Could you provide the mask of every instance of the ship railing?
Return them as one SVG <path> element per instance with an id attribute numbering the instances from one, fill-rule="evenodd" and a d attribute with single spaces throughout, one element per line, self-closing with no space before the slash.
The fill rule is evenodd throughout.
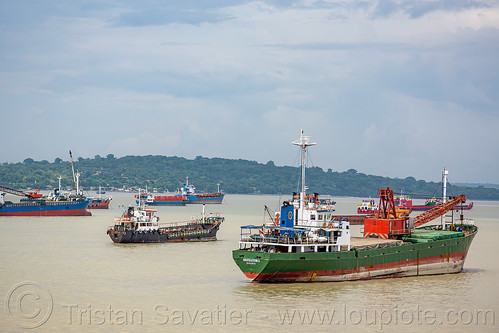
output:
<path id="1" fill-rule="evenodd" d="M 299 238 L 279 236 L 277 237 L 256 235 L 252 235 L 248 238 L 243 236 L 240 240 L 244 242 L 263 243 L 271 243 L 291 245 L 293 244 L 300 245 L 326 244 L 336 244 L 328 240 L 320 240 L 310 237 L 299 237 Z"/>
<path id="2" fill-rule="evenodd" d="M 135 220 L 135 218 L 133 217 L 115 217 L 114 220 L 116 222 L 134 222 Z"/>
<path id="3" fill-rule="evenodd" d="M 193 221 L 189 220 L 190 221 L 186 221 L 170 222 L 158 223 L 158 225 L 160 228 L 179 227 L 184 227 L 188 225 L 196 224 L 198 223 L 193 223 Z"/>
<path id="4" fill-rule="evenodd" d="M 161 228 L 174 227 L 182 227 L 190 225 L 194 225 L 211 224 L 221 223 L 223 220 L 223 216 L 220 215 L 206 216 L 204 220 L 201 218 L 184 221 L 158 223 L 158 224 Z"/>
<path id="5" fill-rule="evenodd" d="M 298 245 L 312 245 L 317 244 L 332 245 L 336 244 L 332 238 L 323 236 L 311 237 L 305 233 L 309 230 L 300 228 L 289 228 L 269 226 L 255 226 L 251 225 L 249 226 L 242 226 L 241 229 L 240 242 L 245 243 L 258 243 L 275 244 Z M 258 229 L 258 233 L 254 233 L 252 232 Z M 263 231 L 267 228 L 267 232 Z"/>
<path id="6" fill-rule="evenodd" d="M 132 230 L 131 226 L 125 225 L 112 225 L 108 227 L 108 230 L 119 231 L 125 231 Z"/>

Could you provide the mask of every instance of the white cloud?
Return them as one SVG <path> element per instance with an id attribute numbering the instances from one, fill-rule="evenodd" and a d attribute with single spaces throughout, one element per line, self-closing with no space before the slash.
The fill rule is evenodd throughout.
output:
<path id="1" fill-rule="evenodd" d="M 166 6 L 145 2 L 140 8 L 134 2 L 118 1 L 84 9 L 79 1 L 67 7 L 52 3 L 24 16 L 23 24 L 5 18 L 0 35 L 0 67 L 0 110 L 3 119 L 13 124 L 24 124 L 26 142 L 35 140 L 38 128 L 55 128 L 44 135 L 54 143 L 62 136 L 75 148 L 90 155 L 167 154 L 189 157 L 198 155 L 253 159 L 263 162 L 273 160 L 279 165 L 292 163 L 290 141 L 295 140 L 301 127 L 320 144 L 311 151 L 315 165 L 336 170 L 357 169 L 362 172 L 402 177 L 430 178 L 447 160 L 461 180 L 499 182 L 494 170 L 499 168 L 498 137 L 494 128 L 498 122 L 499 9 L 496 3 L 434 1 L 425 7 L 410 1 L 383 2 L 331 1 L 297 1 L 289 5 L 285 2 L 247 1 L 236 4 L 228 0 L 219 7 L 202 2 L 192 8 L 180 3 L 171 5 L 171 15 L 162 17 Z M 46 147 L 15 142 L 0 149 L 4 161 L 22 160 L 27 157 L 51 160 L 67 150 L 63 144 Z M 443 149 L 433 143 L 449 139 L 458 134 L 469 156 L 476 161 L 472 170 L 459 164 L 457 149 Z M 5 5 L 3 13 L 15 14 L 27 9 L 19 4 Z M 29 110 L 44 110 L 36 119 L 26 117 Z M 101 138 L 108 145 L 93 147 L 91 138 Z M 9 126 L 4 134 L 15 138 L 15 126 Z M 74 137 L 74 124 L 78 124 L 82 136 Z M 141 130 L 128 133 L 129 122 Z M 155 142 L 149 147 L 140 146 L 143 141 Z M 483 147 L 483 142 L 491 142 L 490 147 Z"/>

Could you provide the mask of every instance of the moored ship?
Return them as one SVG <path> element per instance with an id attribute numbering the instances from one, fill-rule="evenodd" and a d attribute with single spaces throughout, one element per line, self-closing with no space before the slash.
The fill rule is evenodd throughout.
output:
<path id="1" fill-rule="evenodd" d="M 224 221 L 224 217 L 218 213 L 213 213 L 205 215 L 203 205 L 203 215 L 199 218 L 193 218 L 189 221 L 181 222 L 160 223 L 155 209 L 143 207 L 136 207 L 130 206 L 121 216 L 115 219 L 115 223 L 107 229 L 107 233 L 114 243 L 148 243 L 181 242 L 212 241 L 217 240 L 216 235 L 221 223 Z"/>
<path id="2" fill-rule="evenodd" d="M 136 203 L 139 204 L 141 202 L 149 206 L 185 206 L 188 201 L 186 196 L 176 194 L 168 195 L 152 195 L 147 192 L 139 192 L 136 196 Z"/>
<path id="3" fill-rule="evenodd" d="M 217 184 L 218 188 L 217 192 L 211 193 L 196 193 L 194 186 L 188 183 L 188 177 L 186 177 L 186 183 L 178 191 L 178 195 L 186 196 L 188 204 L 221 204 L 224 198 L 224 193 L 220 191 L 219 183 Z"/>
<path id="4" fill-rule="evenodd" d="M 224 198 L 225 194 L 219 190 L 219 183 L 217 192 L 211 193 L 195 193 L 195 187 L 188 182 L 188 177 L 186 177 L 186 183 L 174 193 L 165 195 L 152 195 L 145 191 L 136 196 L 136 203 L 142 202 L 149 206 L 184 206 L 188 204 L 221 204 Z"/>
<path id="5" fill-rule="evenodd" d="M 375 200 L 371 199 L 367 200 L 363 200 L 358 206 L 357 211 L 358 214 L 364 214 L 368 215 L 373 214 L 378 211 L 378 206 Z"/>
<path id="6" fill-rule="evenodd" d="M 100 198 L 96 198 L 88 197 L 89 201 L 88 209 L 108 209 L 109 207 L 110 201 L 112 200 L 110 197 L 102 199 Z"/>
<path id="7" fill-rule="evenodd" d="M 431 209 L 442 204 L 442 199 L 433 197 L 426 199 L 424 205 L 414 205 L 412 199 L 406 196 L 406 197 L 400 196 L 402 197 L 395 197 L 395 205 L 398 207 L 404 207 L 412 210 L 413 211 L 426 211 Z M 458 205 L 453 209 L 457 211 L 464 210 L 471 210 L 474 204 L 475 203 L 471 202 L 467 205 L 463 204 Z"/>
<path id="8" fill-rule="evenodd" d="M 69 151 L 76 193 L 72 195 L 68 193 L 64 195 L 61 191 L 61 181 L 62 177 L 58 177 L 59 183 L 59 187 L 54 189 L 53 193 L 48 196 L 43 196 L 36 188 L 35 192 L 25 192 L 2 186 L 0 186 L 0 216 L 92 216 L 91 212 L 87 210 L 89 204 L 89 200 L 79 192 L 79 173 L 75 174 L 73 164 L 71 151 Z M 7 193 L 23 197 L 18 204 L 10 201 L 5 201 L 4 197 Z"/>
<path id="9" fill-rule="evenodd" d="M 363 215 L 372 215 L 377 213 L 379 208 L 377 203 L 372 199 L 368 199 L 370 200 L 363 200 L 359 205 L 357 211 L 358 214 Z M 413 211 L 411 210 L 413 209 L 402 206 L 395 206 L 395 209 L 397 216 L 407 216 Z"/>
<path id="10" fill-rule="evenodd" d="M 241 227 L 241 237 L 238 249 L 233 251 L 233 259 L 248 279 L 257 282 L 288 282 L 339 281 L 452 273 L 456 273 L 462 270 L 470 245 L 478 229 L 473 223 L 461 217 L 459 221 L 442 222 L 438 225 L 424 227 L 424 224 L 444 215 L 455 207 L 465 202 L 466 198 L 462 195 L 413 218 L 396 215 L 393 193 L 389 188 L 380 190 L 380 198 L 379 209 L 374 216 L 365 218 L 363 237 L 351 237 L 348 219 L 337 220 L 333 217 L 327 224 L 321 223 L 311 214 L 306 214 L 304 175 L 302 167 L 302 190 L 299 207 L 284 201 L 280 212 L 279 225 L 247 226 Z M 303 154 L 308 146 L 312 145 L 303 133 L 299 141 Z M 302 157 L 302 166 L 306 161 Z"/>
<path id="11" fill-rule="evenodd" d="M 53 195 L 48 197 L 42 196 L 36 193 L 26 193 L 22 191 L 0 186 L 0 212 L 0 216 L 89 216 L 92 214 L 87 209 L 89 202 L 89 200 L 81 196 L 71 196 L 65 197 L 59 194 L 59 192 L 56 188 Z M 26 197 L 18 203 L 14 203 L 10 201 L 5 201 L 4 198 L 5 193 Z"/>
<path id="12" fill-rule="evenodd" d="M 103 198 L 102 199 L 102 194 L 106 192 L 102 191 L 100 186 L 99 185 L 99 190 L 98 192 L 99 196 L 98 198 L 90 197 L 86 197 L 90 200 L 89 201 L 88 209 L 108 209 L 109 207 L 110 202 L 112 199 L 111 197 Z"/>

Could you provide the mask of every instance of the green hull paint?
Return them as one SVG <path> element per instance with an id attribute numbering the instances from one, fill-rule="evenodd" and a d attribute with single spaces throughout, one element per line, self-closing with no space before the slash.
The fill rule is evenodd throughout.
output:
<path id="1" fill-rule="evenodd" d="M 345 280 L 353 280 L 377 277 L 420 275 L 427 274 L 453 273 L 461 270 L 468 250 L 477 231 L 477 227 L 472 227 L 470 234 L 462 237 L 416 243 L 366 250 L 353 249 L 349 251 L 333 252 L 279 253 L 273 253 L 243 250 L 233 250 L 233 259 L 242 271 L 251 279 L 256 281 L 277 282 L 286 282 L 314 280 L 328 281 Z"/>

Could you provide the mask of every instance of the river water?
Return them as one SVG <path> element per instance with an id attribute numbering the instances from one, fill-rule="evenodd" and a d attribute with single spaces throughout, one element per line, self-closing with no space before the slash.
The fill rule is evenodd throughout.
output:
<path id="1" fill-rule="evenodd" d="M 231 250 L 237 248 L 241 225 L 264 223 L 264 204 L 276 211 L 284 197 L 275 196 L 227 195 L 222 205 L 206 205 L 207 212 L 222 212 L 226 218 L 218 233 L 218 242 L 115 245 L 106 234 L 107 228 L 121 212 L 120 204 L 132 204 L 133 194 L 114 193 L 110 210 L 92 210 L 92 217 L 0 217 L 0 297 L 5 311 L 0 310 L 0 332 L 20 332 L 32 329 L 37 332 L 88 332 L 231 331 L 270 330 L 296 332 L 301 331 L 378 332 L 382 331 L 425 332 L 431 329 L 447 332 L 467 332 L 471 330 L 496 332 L 498 328 L 497 317 L 499 310 L 499 228 L 499 202 L 478 201 L 468 215 L 473 218 L 480 229 L 471 247 L 462 274 L 332 283 L 269 284 L 250 283 L 231 259 Z M 187 220 L 201 214 L 201 205 L 182 207 L 157 207 L 162 222 Z M 337 213 L 354 214 L 360 198 L 335 198 Z"/>

